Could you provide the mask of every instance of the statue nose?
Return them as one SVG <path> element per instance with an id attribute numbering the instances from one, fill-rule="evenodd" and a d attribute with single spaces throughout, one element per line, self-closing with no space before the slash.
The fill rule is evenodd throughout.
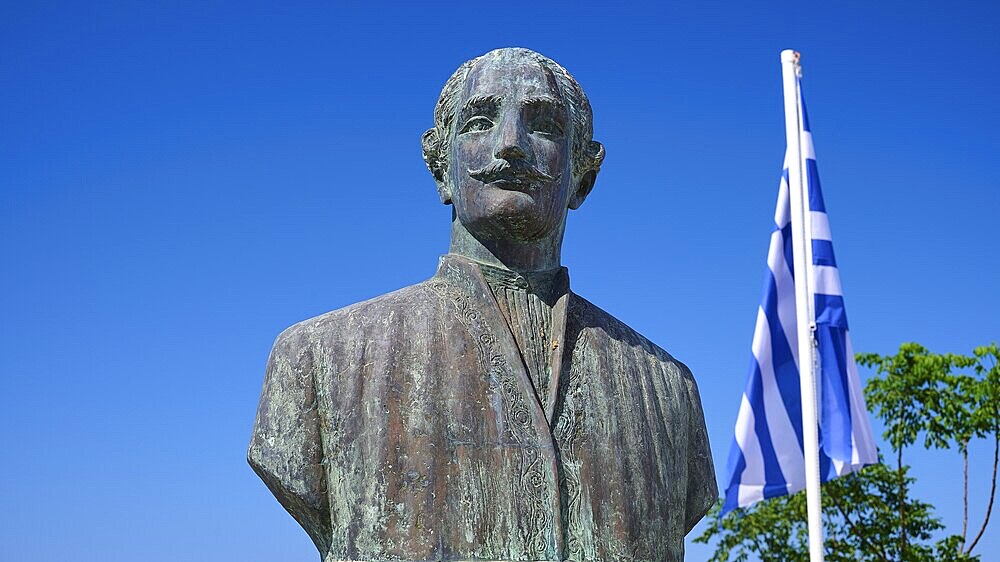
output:
<path id="1" fill-rule="evenodd" d="M 522 159 L 526 157 L 526 153 L 523 147 L 523 137 L 522 124 L 518 118 L 507 116 L 502 122 L 494 153 L 495 158 L 511 161 L 510 160 Z"/>
<path id="2" fill-rule="evenodd" d="M 526 156 L 523 150 L 515 144 L 511 144 L 501 147 L 496 151 L 495 156 L 496 158 L 506 160 L 513 160 L 522 159 Z"/>

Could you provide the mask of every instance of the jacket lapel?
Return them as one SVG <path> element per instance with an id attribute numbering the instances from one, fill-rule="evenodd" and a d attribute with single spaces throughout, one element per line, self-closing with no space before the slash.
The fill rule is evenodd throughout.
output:
<path id="1" fill-rule="evenodd" d="M 442 257 L 438 274 L 468 293 L 481 316 L 481 322 L 496 340 L 496 346 L 515 383 L 516 389 L 514 398 L 525 405 L 530 413 L 533 428 L 539 447 L 555 447 L 547 414 L 547 408 L 540 404 L 522 357 L 510 328 L 499 308 L 494 296 L 478 266 L 470 260 L 450 254 Z M 560 299 L 562 310 L 565 311 L 564 299 Z M 565 315 L 563 311 L 562 326 L 565 326 Z M 555 336 L 555 315 L 553 321 L 553 331 Z M 500 359 L 491 357 L 490 362 Z"/>
<path id="2" fill-rule="evenodd" d="M 559 298 L 553 308 L 551 325 L 552 333 L 550 356 L 550 375 L 547 395 L 548 399 L 545 408 L 546 419 L 550 429 L 554 428 L 555 420 L 554 416 L 559 399 L 560 380 L 562 375 L 563 358 L 567 349 L 565 333 L 566 329 L 567 309 L 570 293 L 567 289 Z"/>

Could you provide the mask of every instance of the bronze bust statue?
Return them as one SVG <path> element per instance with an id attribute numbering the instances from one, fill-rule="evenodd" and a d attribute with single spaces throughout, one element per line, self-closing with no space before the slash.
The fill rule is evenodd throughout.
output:
<path id="1" fill-rule="evenodd" d="M 434 113 L 434 126 L 422 136 L 423 153 L 443 203 L 453 206 L 451 245 L 435 276 L 427 281 L 296 324 L 279 335 L 271 353 L 249 452 L 250 465 L 313 540 L 325 562 L 350 560 L 469 561 L 557 560 L 658 561 L 683 559 L 684 537 L 718 497 L 703 414 L 695 381 L 683 364 L 612 316 L 571 291 L 560 253 L 567 212 L 580 206 L 593 188 L 605 151 L 592 137 L 592 110 L 582 88 L 560 65 L 530 49 L 498 49 L 463 64 L 445 84 Z"/>

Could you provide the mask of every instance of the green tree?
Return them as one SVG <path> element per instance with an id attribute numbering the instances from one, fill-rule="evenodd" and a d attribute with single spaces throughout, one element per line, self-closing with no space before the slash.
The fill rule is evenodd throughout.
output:
<path id="1" fill-rule="evenodd" d="M 892 460 L 831 481 L 823 485 L 822 515 L 825 529 L 825 556 L 828 561 L 950 561 L 979 560 L 973 552 L 988 525 L 996 493 L 998 454 L 1000 450 L 1000 348 L 995 344 L 975 348 L 972 356 L 934 354 L 918 344 L 907 343 L 894 355 L 858 354 L 858 362 L 877 370 L 864 389 L 868 407 L 885 425 L 883 437 L 891 450 Z M 717 541 L 712 561 L 759 559 L 765 562 L 809 560 L 805 493 L 771 499 L 720 518 L 721 500 L 709 515 L 712 524 L 694 541 L 704 543 Z M 925 448 L 955 450 L 963 457 L 964 514 L 961 534 L 951 534 L 933 541 L 934 534 L 946 528 L 933 512 L 933 506 L 910 495 L 913 479 L 903 459 L 904 450 L 919 443 Z M 974 439 L 989 439 L 994 443 L 991 490 L 983 520 L 971 538 L 968 517 L 968 444 Z"/>

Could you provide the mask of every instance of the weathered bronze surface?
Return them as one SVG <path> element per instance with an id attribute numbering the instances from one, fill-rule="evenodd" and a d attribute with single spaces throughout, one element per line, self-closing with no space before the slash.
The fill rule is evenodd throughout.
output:
<path id="1" fill-rule="evenodd" d="M 434 277 L 424 282 L 296 324 L 280 334 L 271 353 L 249 452 L 249 463 L 316 544 L 323 560 L 559 560 L 658 561 L 683 559 L 683 539 L 718 496 L 698 388 L 688 369 L 635 331 L 571 291 L 560 253 L 567 211 L 579 207 L 592 189 L 605 152 L 592 138 L 592 112 L 579 84 L 559 64 L 527 49 L 500 49 L 464 63 L 446 83 L 434 113 L 434 125 L 422 138 L 424 155 L 443 203 L 453 205 L 451 246 Z"/>

